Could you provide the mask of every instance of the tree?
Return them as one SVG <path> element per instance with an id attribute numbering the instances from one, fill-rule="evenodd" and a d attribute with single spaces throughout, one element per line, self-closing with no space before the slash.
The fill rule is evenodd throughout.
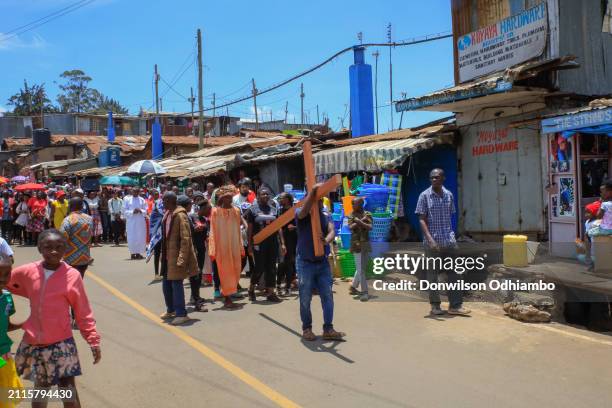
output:
<path id="1" fill-rule="evenodd" d="M 96 107 L 93 112 L 97 114 L 107 114 L 109 110 L 116 114 L 128 114 L 128 109 L 120 104 L 117 100 L 108 97 L 102 94 L 98 93 L 98 97 L 96 103 Z"/>
<path id="2" fill-rule="evenodd" d="M 56 112 L 57 110 L 51 103 L 51 101 L 47 98 L 44 84 L 35 84 L 31 86 L 28 85 L 27 80 L 24 79 L 24 87 L 17 93 L 9 98 L 7 104 L 13 106 L 13 114 L 21 116 L 32 116 L 40 114 L 41 110 L 45 113 Z"/>
<path id="3" fill-rule="evenodd" d="M 64 84 L 60 84 L 59 87 L 63 93 L 57 96 L 57 101 L 62 112 L 76 112 L 78 113 L 91 111 L 95 108 L 96 100 L 100 93 L 88 86 L 92 78 L 86 75 L 82 70 L 75 69 L 73 70 L 65 71 L 59 76 L 66 81 Z"/>

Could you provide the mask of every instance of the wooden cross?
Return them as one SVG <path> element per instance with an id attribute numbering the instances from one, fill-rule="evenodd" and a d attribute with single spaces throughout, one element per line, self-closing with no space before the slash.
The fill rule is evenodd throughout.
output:
<path id="1" fill-rule="evenodd" d="M 324 256 L 324 248 L 321 239 L 322 235 L 319 212 L 318 200 L 335 190 L 342 184 L 342 180 L 341 175 L 336 174 L 324 183 L 317 191 L 316 199 L 310 211 L 312 234 L 314 246 L 314 254 L 318 257 Z M 305 199 L 299 202 L 254 236 L 254 244 L 257 245 L 270 236 L 278 231 L 295 218 L 295 210 L 303 206 Z M 309 193 L 315 184 L 315 173 L 311 141 L 305 141 L 303 145 L 304 162 L 304 166 L 306 178 L 306 186 Z"/>

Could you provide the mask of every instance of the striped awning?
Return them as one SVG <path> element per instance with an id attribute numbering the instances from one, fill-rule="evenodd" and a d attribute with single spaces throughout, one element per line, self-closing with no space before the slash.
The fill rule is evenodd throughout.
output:
<path id="1" fill-rule="evenodd" d="M 355 144 L 321 151 L 314 154 L 315 167 L 317 175 L 344 173 L 355 171 L 379 172 L 401 166 L 406 158 L 418 151 L 428 149 L 438 144 L 448 142 L 448 137 L 444 138 L 440 135 L 431 137 L 417 138 L 419 137 L 396 140 L 391 140 L 367 143 L 359 143 L 357 138 Z"/>

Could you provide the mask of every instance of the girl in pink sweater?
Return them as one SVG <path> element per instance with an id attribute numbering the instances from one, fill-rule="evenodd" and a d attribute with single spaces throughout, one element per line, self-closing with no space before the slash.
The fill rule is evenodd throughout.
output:
<path id="1" fill-rule="evenodd" d="M 82 374 L 75 342 L 72 333 L 70 309 L 74 310 L 75 320 L 83 337 L 91 347 L 95 365 L 101 360 L 100 338 L 84 287 L 80 273 L 62 261 L 67 245 L 62 233 L 53 228 L 40 233 L 38 241 L 38 249 L 44 260 L 21 266 L 13 270 L 8 287 L 12 293 L 29 299 L 31 312 L 29 317 L 23 325 L 24 337 L 18 348 L 15 362 L 18 374 L 34 382 L 36 387 L 48 387 L 56 385 L 73 390 L 73 401 L 64 401 L 64 407 L 80 408 L 74 377 Z M 45 408 L 47 403 L 33 403 L 33 407 Z"/>

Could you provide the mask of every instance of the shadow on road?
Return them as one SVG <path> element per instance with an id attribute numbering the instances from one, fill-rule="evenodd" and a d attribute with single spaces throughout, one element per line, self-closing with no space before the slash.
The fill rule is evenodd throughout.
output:
<path id="1" fill-rule="evenodd" d="M 340 354 L 335 348 L 341 343 L 345 340 L 337 341 L 331 341 L 332 345 L 327 347 L 324 343 L 328 343 L 331 342 L 327 340 L 323 340 L 318 337 L 316 341 L 307 341 L 303 339 L 300 333 L 296 331 L 276 320 L 270 317 L 263 313 L 259 313 L 260 316 L 285 330 L 299 338 L 304 346 L 310 350 L 314 352 L 325 352 L 330 354 L 340 359 L 341 360 L 351 364 L 356 362 Z"/>

